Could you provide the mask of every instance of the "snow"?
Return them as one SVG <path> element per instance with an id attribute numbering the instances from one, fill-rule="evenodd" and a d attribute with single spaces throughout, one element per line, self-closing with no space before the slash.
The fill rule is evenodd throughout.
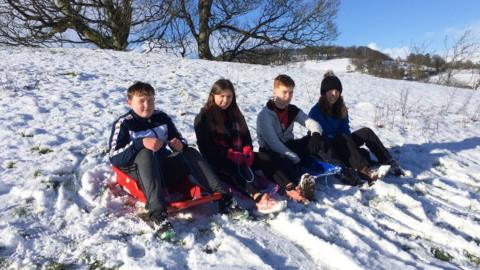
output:
<path id="1" fill-rule="evenodd" d="M 315 60 L 309 60 L 291 63 L 287 64 L 288 67 L 292 67 L 301 68 L 312 70 L 321 71 L 331 70 L 335 72 L 346 72 L 353 71 L 354 67 L 351 63 L 351 58 L 338 58 L 340 59 L 335 59 L 319 61 Z"/>
<path id="2" fill-rule="evenodd" d="M 466 69 L 462 70 L 458 70 L 453 72 L 452 75 L 452 81 L 461 85 L 464 85 L 472 88 L 479 87 L 480 77 L 480 70 L 476 69 Z M 447 77 L 447 73 L 441 73 L 441 74 L 429 77 L 429 81 L 434 83 L 436 82 L 443 81 Z"/>
<path id="3" fill-rule="evenodd" d="M 478 269 L 480 262 L 480 157 L 479 92 L 436 85 L 385 79 L 354 73 L 346 73 L 346 61 L 276 67 L 182 59 L 164 55 L 82 49 L 36 49 L 0 48 L 0 153 L 0 269 L 37 269 L 41 267 L 65 266 L 76 269 L 111 267 L 122 269 L 426 269 Z M 268 221 L 234 220 L 218 214 L 215 205 L 205 205 L 171 217 L 179 240 L 172 243 L 157 240 L 148 226 L 137 214 L 144 211 L 141 206 L 133 206 L 129 197 L 114 197 L 105 185 L 114 181 L 107 155 L 111 123 L 126 110 L 126 88 L 137 80 L 150 82 L 157 90 L 157 107 L 169 113 L 186 139 L 195 144 L 193 119 L 207 98 L 211 84 L 220 77 L 230 78 L 236 87 L 238 100 L 254 138 L 256 115 L 271 94 L 272 80 L 277 74 L 286 73 L 293 77 L 297 84 L 293 102 L 306 111 L 317 101 L 323 72 L 332 68 L 341 79 L 353 129 L 367 126 L 373 129 L 408 173 L 406 177 L 388 177 L 369 188 L 344 186 L 333 177 L 317 183 L 316 200 L 307 206 L 289 202 L 287 210 Z M 298 137 L 306 132 L 303 128 L 295 128 Z"/>

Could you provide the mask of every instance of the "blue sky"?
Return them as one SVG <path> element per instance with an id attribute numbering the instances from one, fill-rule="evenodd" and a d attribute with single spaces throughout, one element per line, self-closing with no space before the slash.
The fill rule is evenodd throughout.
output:
<path id="1" fill-rule="evenodd" d="M 343 46 L 368 46 L 387 53 L 395 57 L 405 55 L 413 45 L 427 45 L 426 52 L 433 52 L 440 53 L 444 47 L 444 36 L 455 37 L 469 28 L 474 36 L 480 41 L 480 0 L 341 0 L 336 22 L 340 36 L 332 43 Z"/>

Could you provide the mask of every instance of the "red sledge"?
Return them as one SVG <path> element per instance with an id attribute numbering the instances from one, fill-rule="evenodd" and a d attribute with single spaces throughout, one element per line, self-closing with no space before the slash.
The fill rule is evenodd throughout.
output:
<path id="1" fill-rule="evenodd" d="M 167 199 L 167 212 L 171 213 L 172 212 L 180 211 L 184 209 L 205 203 L 212 201 L 218 200 L 222 198 L 221 194 L 217 192 L 207 195 L 202 194 L 202 191 L 200 187 L 193 184 L 189 181 L 185 181 L 181 186 L 175 187 L 175 192 L 181 193 L 184 196 L 179 200 L 175 200 L 170 202 L 169 203 Z M 126 174 L 116 167 L 112 165 L 112 168 L 116 175 L 117 184 L 121 186 L 124 190 L 136 199 L 141 202 L 145 204 L 146 202 L 146 198 L 144 194 L 137 184 L 136 180 Z"/>

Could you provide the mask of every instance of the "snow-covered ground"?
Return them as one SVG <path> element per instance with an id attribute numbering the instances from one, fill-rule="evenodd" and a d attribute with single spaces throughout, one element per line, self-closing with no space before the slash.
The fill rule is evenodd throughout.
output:
<path id="1" fill-rule="evenodd" d="M 468 69 L 466 70 L 455 70 L 452 75 L 452 80 L 457 83 L 461 85 L 464 85 L 471 88 L 480 87 L 479 82 L 480 84 L 480 70 L 476 69 Z M 434 83 L 444 81 L 447 75 L 446 73 L 441 73 L 443 74 L 436 75 L 429 78 L 429 81 Z"/>
<path id="2" fill-rule="evenodd" d="M 231 79 L 237 88 L 238 101 L 254 137 L 256 115 L 271 94 L 272 79 L 280 73 L 287 73 L 297 81 L 294 103 L 307 111 L 317 100 L 323 71 L 291 66 L 273 67 L 172 58 L 160 55 L 81 49 L 43 49 L 1 48 L 0 53 L 0 210 L 0 269 L 101 269 L 105 267 L 123 269 L 448 269 L 478 269 L 480 263 L 480 92 L 412 82 L 383 79 L 361 74 L 337 72 L 342 81 L 353 130 L 366 125 L 374 129 L 393 154 L 408 171 L 408 176 L 403 178 L 387 177 L 369 189 L 342 185 L 334 178 L 317 183 L 317 201 L 305 206 L 289 202 L 288 208 L 270 221 L 235 221 L 216 213 L 215 205 L 206 205 L 171 218 L 179 240 L 173 243 L 156 240 L 150 229 L 136 214 L 143 209 L 130 205 L 126 197 L 113 197 L 106 185 L 113 180 L 106 153 L 112 120 L 126 111 L 126 88 L 136 80 L 149 82 L 157 89 L 157 107 L 168 112 L 188 140 L 194 144 L 193 118 L 205 101 L 212 83 L 221 76 Z M 298 136 L 306 130 L 296 129 Z M 336 69 L 327 65 L 321 69 Z"/>
<path id="3" fill-rule="evenodd" d="M 340 59 L 322 60 L 324 61 L 309 60 L 297 62 L 293 62 L 286 65 L 291 68 L 294 68 L 292 67 L 320 71 L 331 70 L 335 72 L 348 72 L 353 71 L 355 67 L 351 63 L 351 59 L 347 58 L 338 58 Z"/>

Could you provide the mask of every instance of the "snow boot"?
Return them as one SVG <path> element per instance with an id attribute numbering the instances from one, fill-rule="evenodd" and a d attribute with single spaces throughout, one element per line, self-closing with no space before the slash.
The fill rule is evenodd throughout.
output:
<path id="1" fill-rule="evenodd" d="M 302 176 L 298 186 L 299 186 L 301 190 L 301 194 L 307 199 L 309 200 L 313 200 L 315 195 L 315 180 L 313 176 L 307 173 L 306 173 L 302 175 Z"/>
<path id="2" fill-rule="evenodd" d="M 175 237 L 175 232 L 172 225 L 168 220 L 167 218 L 167 214 L 162 212 L 162 213 L 157 214 L 153 214 L 151 215 L 151 219 L 153 222 L 153 228 L 155 232 L 155 235 L 162 240 L 172 241 L 171 240 Z"/>
<path id="3" fill-rule="evenodd" d="M 404 170 L 398 163 L 398 162 L 392 159 L 384 163 L 391 166 L 390 169 L 389 174 L 391 174 L 398 177 L 400 176 L 404 176 L 405 175 L 405 171 Z"/>
<path id="4" fill-rule="evenodd" d="M 351 168 L 347 167 L 343 167 L 341 172 L 337 175 L 337 177 L 343 184 L 353 186 L 357 186 L 361 185 L 365 183 L 365 180 L 361 179 L 355 170 Z"/>
<path id="5" fill-rule="evenodd" d="M 296 187 L 292 185 L 293 187 L 294 188 L 286 189 L 285 192 L 286 194 L 288 198 L 289 198 L 296 202 L 301 203 L 308 203 L 308 201 L 302 193 L 302 188 L 301 190 L 300 186 L 296 186 Z"/>
<path id="6" fill-rule="evenodd" d="M 256 203 L 257 211 L 260 213 L 264 214 L 268 214 L 272 213 L 279 212 L 286 208 L 286 202 L 284 201 L 280 201 L 273 198 L 267 193 L 263 194 L 259 202 Z"/>

